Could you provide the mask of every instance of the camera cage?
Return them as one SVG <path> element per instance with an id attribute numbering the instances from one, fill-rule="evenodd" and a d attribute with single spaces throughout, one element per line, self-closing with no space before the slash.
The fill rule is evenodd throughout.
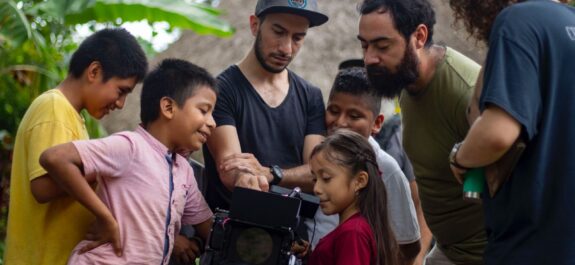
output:
<path id="1" fill-rule="evenodd" d="M 234 189 L 229 212 L 221 209 L 216 210 L 214 223 L 208 244 L 208 250 L 214 253 L 210 265 L 275 265 L 292 264 L 295 259 L 291 252 L 291 244 L 296 241 L 295 230 L 300 223 L 301 217 L 313 218 L 320 202 L 317 197 L 300 192 L 299 187 L 292 190 L 272 185 L 269 193 L 238 187 Z"/>

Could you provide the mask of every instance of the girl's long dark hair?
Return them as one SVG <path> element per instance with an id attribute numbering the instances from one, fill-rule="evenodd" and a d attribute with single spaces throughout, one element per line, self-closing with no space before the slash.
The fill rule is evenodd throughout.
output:
<path id="1" fill-rule="evenodd" d="M 355 175 L 361 171 L 366 171 L 369 176 L 367 185 L 359 191 L 357 203 L 360 212 L 367 220 L 373 231 L 376 243 L 375 264 L 380 265 L 394 265 L 399 264 L 400 253 L 398 245 L 390 226 L 387 207 L 387 192 L 377 166 L 375 154 L 369 142 L 362 136 L 354 132 L 347 130 L 338 130 L 313 149 L 311 156 L 312 157 L 323 151 L 326 159 L 344 167 L 348 168 L 351 174 Z"/>

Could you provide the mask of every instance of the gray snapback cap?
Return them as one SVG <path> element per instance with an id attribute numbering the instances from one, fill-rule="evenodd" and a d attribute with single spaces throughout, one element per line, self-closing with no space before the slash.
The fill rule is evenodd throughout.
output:
<path id="1" fill-rule="evenodd" d="M 317 0 L 258 0 L 255 11 L 255 15 L 258 16 L 271 13 L 289 13 L 299 15 L 307 18 L 310 22 L 310 27 L 318 26 L 328 21 L 328 17 L 318 11 Z"/>

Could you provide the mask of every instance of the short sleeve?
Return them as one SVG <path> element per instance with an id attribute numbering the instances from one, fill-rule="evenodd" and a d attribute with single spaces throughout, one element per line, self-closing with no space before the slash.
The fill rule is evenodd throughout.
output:
<path id="1" fill-rule="evenodd" d="M 305 135 L 309 135 L 315 134 L 318 135 L 325 135 L 326 131 L 325 124 L 325 107 L 322 95 L 320 90 L 315 87 L 311 87 L 308 101 L 307 116 L 308 118 Z"/>
<path id="2" fill-rule="evenodd" d="M 334 250 L 336 265 L 360 265 L 371 264 L 372 250 L 373 247 L 370 243 L 370 235 L 356 230 L 349 230 L 340 234 L 334 242 Z"/>
<path id="3" fill-rule="evenodd" d="M 414 173 L 413 166 L 407 156 L 407 155 L 403 149 L 401 150 L 402 170 L 403 171 L 405 176 L 409 183 L 410 182 L 415 181 L 415 175 Z"/>
<path id="4" fill-rule="evenodd" d="M 26 166 L 29 180 L 33 180 L 47 173 L 45 169 L 39 164 L 39 157 L 45 150 L 56 145 L 66 143 L 78 139 L 73 130 L 67 127 L 62 122 L 55 121 L 51 122 L 45 122 L 35 126 L 27 132 L 28 153 L 26 159 Z"/>
<path id="5" fill-rule="evenodd" d="M 213 113 L 213 116 L 217 126 L 229 125 L 236 126 L 236 121 L 235 110 L 237 106 L 237 96 L 232 85 L 223 75 L 225 74 L 229 75 L 228 71 L 223 73 L 223 74 L 219 76 L 217 81 L 217 85 L 219 92 L 216 103 Z"/>
<path id="6" fill-rule="evenodd" d="M 527 44 L 519 44 L 513 40 L 508 38 L 501 32 L 494 31 L 490 38 L 489 49 L 486 62 L 483 84 L 484 83 L 479 106 L 482 112 L 489 104 L 496 105 L 504 110 L 522 125 L 530 141 L 537 132 L 537 124 L 541 115 L 542 101 L 539 89 L 540 82 L 538 72 L 538 56 L 534 50 L 528 48 Z"/>
<path id="7" fill-rule="evenodd" d="M 190 168 L 189 173 L 191 179 L 192 185 L 189 185 L 188 191 L 188 195 L 186 197 L 186 203 L 184 207 L 184 212 L 182 218 L 182 225 L 195 225 L 201 223 L 205 221 L 213 216 L 213 214 L 200 191 L 193 175 L 193 172 Z"/>
<path id="8" fill-rule="evenodd" d="M 123 175 L 123 169 L 130 168 L 132 158 L 135 153 L 135 143 L 128 137 L 121 134 L 116 134 L 105 138 L 95 140 L 75 141 L 73 143 L 80 155 L 84 170 L 84 174 L 88 176 L 92 175 L 108 177 L 119 177 Z"/>

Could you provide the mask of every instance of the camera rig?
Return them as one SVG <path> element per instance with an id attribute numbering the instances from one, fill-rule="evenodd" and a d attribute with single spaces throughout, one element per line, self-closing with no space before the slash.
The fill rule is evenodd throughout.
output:
<path id="1" fill-rule="evenodd" d="M 292 190 L 272 185 L 269 193 L 238 187 L 234 189 L 229 212 L 224 210 L 216 209 L 214 224 L 210 236 L 207 250 L 210 256 L 209 265 L 290 265 L 295 263 L 295 257 L 291 252 L 291 246 L 297 239 L 294 231 L 298 226 L 302 217 L 313 218 L 320 202 L 317 197 L 300 192 L 299 187 Z"/>

